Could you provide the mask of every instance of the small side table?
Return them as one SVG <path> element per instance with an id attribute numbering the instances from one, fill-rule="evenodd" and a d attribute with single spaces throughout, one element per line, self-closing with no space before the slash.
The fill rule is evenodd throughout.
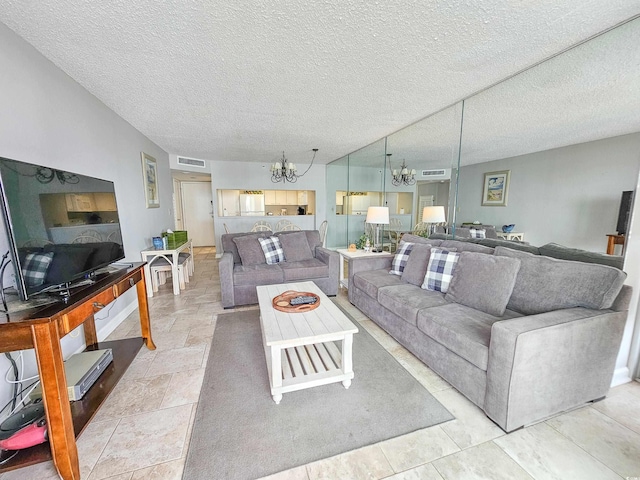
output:
<path id="1" fill-rule="evenodd" d="M 506 240 L 517 240 L 521 242 L 524 242 L 524 232 L 508 232 L 508 233 L 496 231 L 496 235 L 500 238 L 502 238 Z"/>
<path id="2" fill-rule="evenodd" d="M 614 255 L 615 249 L 615 245 L 622 245 L 622 254 L 624 254 L 625 240 L 625 236 L 616 234 L 607 234 L 608 240 L 606 253 L 610 255 Z"/>
<path id="3" fill-rule="evenodd" d="M 348 249 L 337 249 L 336 251 L 341 255 L 340 266 L 339 286 L 348 289 L 348 278 L 345 278 L 344 271 L 344 262 L 351 259 L 372 256 L 388 256 L 393 254 L 385 251 L 381 252 L 366 252 L 362 250 L 349 251 Z"/>

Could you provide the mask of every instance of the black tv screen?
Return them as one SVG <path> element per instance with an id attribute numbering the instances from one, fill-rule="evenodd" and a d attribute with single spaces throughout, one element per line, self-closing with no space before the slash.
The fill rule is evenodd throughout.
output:
<path id="1" fill-rule="evenodd" d="M 67 286 L 77 280 L 87 278 L 98 269 L 125 257 L 113 182 L 101 179 L 0 157 L 0 190 L 3 215 L 7 233 L 10 253 L 16 277 L 16 286 L 20 298 L 24 300 L 37 293 L 50 290 L 58 286 Z"/>
<path id="2" fill-rule="evenodd" d="M 631 213 L 633 197 L 633 191 L 623 191 L 622 194 L 618 217 L 616 229 L 619 235 L 626 235 L 629 223 Z"/>

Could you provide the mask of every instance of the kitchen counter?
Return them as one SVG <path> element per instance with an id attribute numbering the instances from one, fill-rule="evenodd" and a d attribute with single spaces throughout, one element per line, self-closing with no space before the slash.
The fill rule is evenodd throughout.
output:
<path id="1" fill-rule="evenodd" d="M 105 223 L 101 224 L 91 224 L 73 225 L 57 227 L 52 227 L 48 229 L 51 240 L 55 243 L 72 243 L 74 239 L 81 235 L 85 234 L 91 236 L 97 236 L 102 241 L 113 241 L 121 244 L 120 231 L 120 227 L 119 223 Z M 93 232 L 91 233 L 84 233 L 86 232 Z"/>

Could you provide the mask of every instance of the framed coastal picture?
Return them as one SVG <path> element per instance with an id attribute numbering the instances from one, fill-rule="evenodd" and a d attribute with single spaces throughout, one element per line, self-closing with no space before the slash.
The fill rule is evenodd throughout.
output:
<path id="1" fill-rule="evenodd" d="M 507 202 L 510 174 L 510 170 L 502 171 L 486 173 L 484 175 L 484 183 L 482 201 L 482 206 L 506 206 Z"/>
<path id="2" fill-rule="evenodd" d="M 146 208 L 158 208 L 159 206 L 158 180 L 157 175 L 157 163 L 155 158 L 143 152 L 141 154 L 142 158 L 143 176 L 146 204 Z"/>

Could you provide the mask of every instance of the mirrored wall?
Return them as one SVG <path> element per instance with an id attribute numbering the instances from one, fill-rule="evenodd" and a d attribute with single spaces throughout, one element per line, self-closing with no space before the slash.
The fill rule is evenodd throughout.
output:
<path id="1" fill-rule="evenodd" d="M 423 205 L 446 206 L 446 222 L 455 236 L 453 227 L 472 222 L 495 226 L 500 235 L 502 225 L 514 224 L 512 235 L 534 245 L 552 243 L 599 252 L 607 251 L 608 235 L 617 234 L 622 193 L 636 189 L 640 159 L 640 52 L 636 45 L 640 34 L 640 19 L 634 19 L 556 56 L 469 98 L 338 160 L 327 166 L 328 197 L 332 204 L 327 209 L 330 226 L 329 247 L 343 247 L 355 241 L 364 231 L 364 214 L 340 208 L 337 192 L 379 192 L 380 203 L 390 206 L 391 216 L 400 219 L 403 231 L 411 231 L 420 220 Z M 391 173 L 404 163 L 409 170 L 416 170 L 416 183 L 412 185 L 393 185 Z M 399 207 L 399 194 L 412 194 L 411 209 Z M 501 196 L 492 196 L 495 179 L 503 180 Z M 615 246 L 614 254 L 622 254 L 624 244 Z"/>

